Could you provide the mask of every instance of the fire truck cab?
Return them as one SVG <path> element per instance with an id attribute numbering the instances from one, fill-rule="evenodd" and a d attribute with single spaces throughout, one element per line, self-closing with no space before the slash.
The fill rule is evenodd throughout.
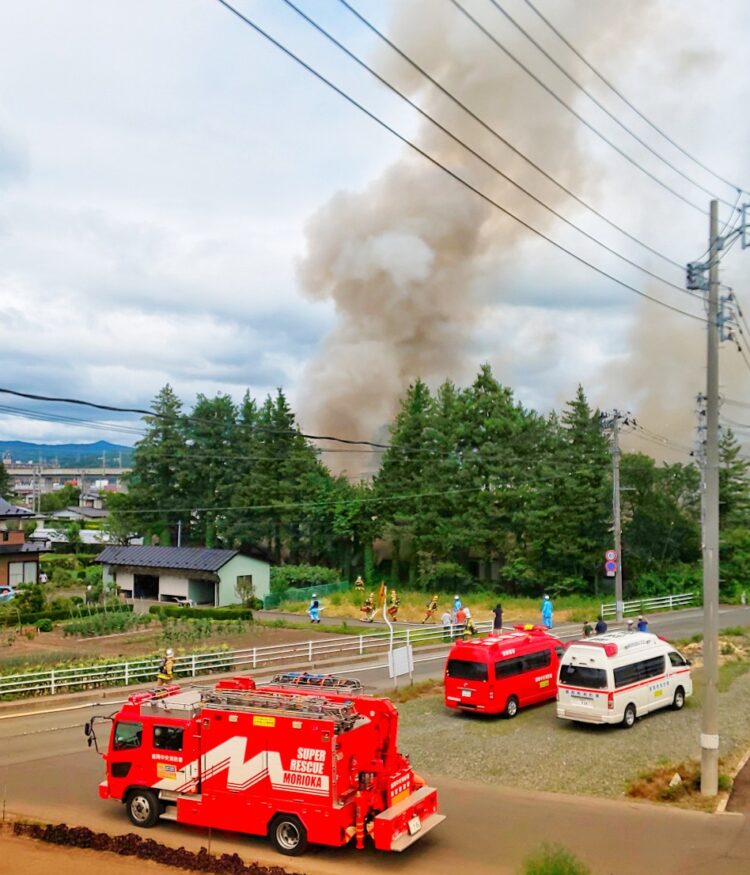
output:
<path id="1" fill-rule="evenodd" d="M 257 835 L 267 835 L 278 851 L 291 856 L 303 853 L 308 842 L 341 847 L 354 838 L 361 849 L 368 834 L 377 849 L 402 851 L 444 819 L 437 811 L 437 792 L 418 777 L 396 746 L 398 713 L 390 701 L 361 695 L 360 684 L 326 676 L 293 675 L 276 677 L 271 684 L 258 688 L 248 676 L 221 681 L 212 689 L 172 687 L 131 696 L 112 719 L 108 750 L 102 754 L 106 764 L 106 777 L 99 787 L 100 798 L 122 800 L 133 825 L 152 828 L 160 819 Z M 95 719 L 85 728 L 91 740 L 96 740 Z"/>
<path id="2" fill-rule="evenodd" d="M 542 627 L 518 625 L 514 630 L 491 635 L 476 641 L 457 641 L 449 653 L 445 669 L 444 692 L 446 707 L 490 714 L 503 714 L 509 718 L 515 717 L 519 708 L 554 699 L 556 695 L 559 661 L 566 647 Z"/>

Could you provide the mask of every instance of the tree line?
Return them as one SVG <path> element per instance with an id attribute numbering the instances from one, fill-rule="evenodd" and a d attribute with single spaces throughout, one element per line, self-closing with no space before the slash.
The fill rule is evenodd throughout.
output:
<path id="1" fill-rule="evenodd" d="M 199 396 L 189 412 L 168 385 L 156 396 L 143 439 L 136 444 L 128 493 L 110 496 L 111 530 L 119 539 L 136 532 L 157 543 L 231 547 L 263 552 L 273 563 L 327 565 L 350 579 L 356 574 L 418 588 L 479 586 L 517 594 L 560 593 L 605 594 L 612 585 L 603 575 L 604 551 L 612 546 L 612 491 L 610 446 L 598 410 L 592 409 L 581 386 L 561 411 L 542 415 L 523 406 L 485 364 L 469 387 L 459 387 L 448 380 L 434 392 L 419 379 L 407 390 L 390 430 L 387 449 L 356 448 L 378 466 L 376 475 L 364 483 L 331 474 L 323 446 L 304 437 L 282 390 L 258 403 L 248 393 L 238 405 L 228 395 Z M 700 585 L 700 473 L 694 462 L 659 464 L 643 453 L 623 453 L 621 463 L 624 574 L 627 596 L 673 591 Z M 722 588 L 726 596 L 743 587 L 750 564 L 748 463 L 729 429 L 721 440 Z"/>

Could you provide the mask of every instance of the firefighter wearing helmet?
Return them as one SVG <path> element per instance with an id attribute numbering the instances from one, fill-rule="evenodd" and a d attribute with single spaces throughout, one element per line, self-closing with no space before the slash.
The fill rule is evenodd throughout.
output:
<path id="1" fill-rule="evenodd" d="M 395 589 L 392 589 L 390 595 L 390 603 L 388 609 L 388 614 L 392 621 L 396 622 L 398 610 L 400 605 L 400 600 Z"/>
<path id="2" fill-rule="evenodd" d="M 426 613 L 424 618 L 422 622 L 424 623 L 432 619 L 436 613 L 438 608 L 438 596 L 436 593 L 432 598 L 428 604 L 426 608 Z"/>
<path id="3" fill-rule="evenodd" d="M 168 648 L 158 670 L 157 679 L 157 686 L 162 687 L 167 685 L 172 682 L 174 674 L 174 652 L 172 648 Z"/>
<path id="4" fill-rule="evenodd" d="M 371 592 L 364 602 L 360 610 L 363 614 L 363 619 L 367 622 L 373 622 L 375 611 L 375 601 L 374 592 Z"/>

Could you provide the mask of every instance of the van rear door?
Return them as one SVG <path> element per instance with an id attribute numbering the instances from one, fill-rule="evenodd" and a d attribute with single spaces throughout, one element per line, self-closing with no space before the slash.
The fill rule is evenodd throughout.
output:
<path id="1" fill-rule="evenodd" d="M 482 711 L 486 707 L 488 692 L 488 663 L 483 661 L 454 658 L 449 658 L 446 667 L 446 695 L 457 698 L 456 706 L 476 710 L 481 706 Z"/>

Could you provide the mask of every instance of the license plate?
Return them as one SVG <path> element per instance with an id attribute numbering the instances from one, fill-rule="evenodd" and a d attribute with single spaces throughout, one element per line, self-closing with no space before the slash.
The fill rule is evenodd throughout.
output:
<path id="1" fill-rule="evenodd" d="M 470 690 L 462 690 L 462 697 L 470 697 L 472 693 L 471 692 Z"/>
<path id="2" fill-rule="evenodd" d="M 408 824 L 408 830 L 410 835 L 415 835 L 421 828 L 421 821 L 419 816 L 416 815 L 409 819 Z"/>
<path id="3" fill-rule="evenodd" d="M 586 707 L 593 707 L 593 700 L 581 697 L 574 697 L 573 701 L 576 705 Z"/>

